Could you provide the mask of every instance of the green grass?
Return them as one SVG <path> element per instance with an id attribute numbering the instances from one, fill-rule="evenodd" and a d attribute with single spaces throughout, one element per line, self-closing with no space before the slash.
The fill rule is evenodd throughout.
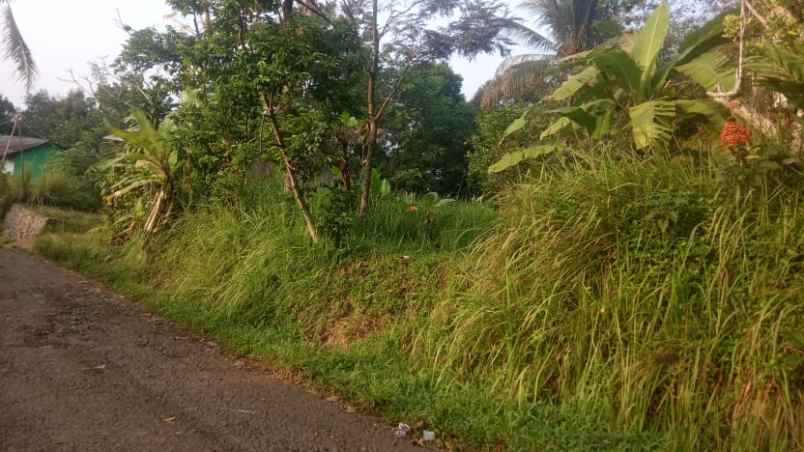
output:
<path id="1" fill-rule="evenodd" d="M 698 162 L 657 157 L 645 161 L 594 157 L 545 168 L 541 174 L 501 195 L 496 211 L 483 203 L 454 203 L 436 208 L 431 199 L 380 198 L 367 221 L 348 230 L 339 248 L 328 242 L 311 247 L 293 210 L 274 189 L 257 188 L 184 215 L 172 230 L 145 245 L 140 239 L 113 248 L 103 228 L 87 233 L 61 230 L 43 237 L 37 245 L 42 254 L 100 280 L 171 318 L 221 340 L 233 350 L 262 357 L 386 416 L 390 422 L 426 422 L 442 436 L 487 449 L 503 443 L 511 450 L 789 450 L 804 446 L 804 345 L 802 309 L 804 282 L 804 220 L 800 180 L 762 178 L 755 184 L 743 172 L 713 160 Z"/>

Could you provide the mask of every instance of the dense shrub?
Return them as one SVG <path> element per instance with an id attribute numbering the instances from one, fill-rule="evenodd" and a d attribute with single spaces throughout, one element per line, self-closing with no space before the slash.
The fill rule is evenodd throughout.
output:
<path id="1" fill-rule="evenodd" d="M 569 169 L 543 171 L 540 177 L 506 192 L 501 199 L 502 222 L 468 256 L 450 294 L 433 312 L 434 323 L 420 335 L 417 349 L 425 366 L 448 369 L 465 379 L 489 381 L 489 394 L 522 403 L 553 402 L 565 410 L 594 415 L 600 423 L 628 431 L 660 430 L 666 450 L 755 449 L 779 450 L 804 447 L 804 387 L 803 294 L 804 216 L 801 180 L 751 186 L 738 184 L 732 168 L 712 162 L 702 165 L 660 156 L 646 161 L 596 157 L 576 161 Z"/>

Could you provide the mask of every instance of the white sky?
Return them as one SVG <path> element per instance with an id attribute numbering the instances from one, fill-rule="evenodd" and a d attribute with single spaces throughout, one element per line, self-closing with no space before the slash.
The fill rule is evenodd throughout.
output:
<path id="1" fill-rule="evenodd" d="M 53 94 L 64 94 L 76 85 L 69 81 L 69 71 L 73 70 L 77 75 L 88 74 L 87 62 L 105 58 L 110 64 L 119 51 L 127 36 L 117 25 L 118 10 L 124 22 L 135 28 L 151 26 L 161 27 L 170 22 L 170 8 L 161 0 L 80 0 L 75 2 L 62 0 L 19 0 L 11 2 L 16 20 L 32 52 L 39 69 L 39 76 L 32 90 L 46 89 Z M 452 68 L 464 77 L 464 93 L 470 98 L 482 83 L 492 77 L 502 58 L 498 56 L 483 55 L 472 61 L 456 58 L 451 61 Z M 22 106 L 25 93 L 23 84 L 16 80 L 9 62 L 0 60 L 0 93 L 12 100 L 18 107 Z M 507 0 L 513 6 L 519 4 L 521 0 Z M 514 11 L 520 15 L 525 15 L 520 11 Z M 527 49 L 518 49 L 521 53 Z"/>

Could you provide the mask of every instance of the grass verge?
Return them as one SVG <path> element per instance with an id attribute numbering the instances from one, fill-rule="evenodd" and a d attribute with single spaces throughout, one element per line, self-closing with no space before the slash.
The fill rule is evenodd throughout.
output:
<path id="1" fill-rule="evenodd" d="M 380 198 L 371 218 L 349 230 L 340 246 L 309 246 L 291 209 L 284 208 L 276 193 L 261 189 L 188 213 L 156 241 L 112 246 L 102 229 L 87 233 L 59 232 L 42 237 L 37 246 L 40 253 L 106 283 L 171 318 L 222 341 L 234 350 L 266 359 L 386 417 L 392 422 L 423 423 L 436 429 L 442 438 L 461 438 L 461 444 L 494 450 L 500 444 L 511 450 L 789 450 L 804 446 L 803 396 L 804 384 L 804 304 L 804 213 L 800 179 L 746 176 L 747 170 L 717 163 L 656 157 L 645 161 L 594 157 L 546 167 L 538 177 L 503 194 L 497 212 L 480 203 L 454 203 L 443 206 L 422 199 Z"/>

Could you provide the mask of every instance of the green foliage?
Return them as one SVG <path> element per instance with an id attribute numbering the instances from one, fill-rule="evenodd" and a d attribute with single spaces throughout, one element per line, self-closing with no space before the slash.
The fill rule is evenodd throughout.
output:
<path id="1" fill-rule="evenodd" d="M 355 213 L 356 212 L 357 198 L 355 193 L 351 191 L 345 191 L 339 188 L 329 187 L 321 187 L 315 193 L 311 201 L 313 213 L 318 222 L 319 231 L 327 237 L 333 240 L 336 247 L 340 247 L 343 241 L 357 221 Z"/>
<path id="2" fill-rule="evenodd" d="M 687 140 L 704 122 L 719 124 L 721 108 L 701 98 L 704 90 L 728 90 L 736 79 L 724 49 L 722 16 L 693 33 L 676 49 L 668 4 L 661 3 L 634 34 L 606 40 L 634 1 L 533 1 L 553 28 L 559 53 L 575 55 L 552 66 L 541 61 L 499 83 L 492 109 L 475 115 L 460 93 L 461 79 L 439 61 L 456 52 L 470 54 L 508 46 L 502 28 L 527 32 L 495 2 L 425 0 L 406 10 L 391 1 L 387 45 L 368 44 L 374 18 L 366 2 L 306 15 L 300 3 L 221 1 L 169 0 L 171 7 L 196 19 L 197 32 L 135 30 L 117 65 L 122 77 L 98 90 L 98 108 L 115 124 L 134 105 L 137 127 L 115 133 L 125 139 L 124 150 L 103 167 L 112 223 L 93 229 L 85 217 L 45 236 L 38 250 L 144 300 L 161 312 L 219 338 L 237 351 L 263 355 L 398 421 L 421 420 L 484 449 L 502 445 L 513 450 L 783 450 L 804 448 L 802 361 L 804 186 L 788 142 L 754 140 L 733 151 L 738 166 Z M 0 178 L 0 210 L 17 198 L 58 205 L 92 178 L 95 159 L 104 152 L 89 139 L 60 130 L 62 119 L 97 134 L 94 102 L 76 95 L 58 101 L 41 94 L 33 111 L 49 112 L 48 129 L 72 144 L 41 183 Z M 801 64 L 797 49 L 787 39 L 753 52 L 749 65 L 757 80 L 800 107 Z M 358 220 L 352 174 L 370 175 L 372 211 Z M 514 95 L 530 70 L 542 77 L 531 97 Z M 494 204 L 442 197 L 494 192 Z M 378 130 L 376 170 L 366 156 L 372 129 Z M 560 73 L 576 61 L 585 65 L 566 79 Z M 442 29 L 430 27 L 440 15 L 454 20 Z M 175 110 L 170 96 L 184 90 Z M 157 68 L 158 78 L 140 75 Z"/>
<path id="3" fill-rule="evenodd" d="M 579 153 L 565 166 L 547 165 L 539 176 L 500 196 L 501 219 L 495 226 L 494 211 L 479 203 L 448 202 L 434 194 L 418 198 L 379 196 L 371 215 L 345 232 L 341 252 L 324 243 L 311 248 L 298 226 L 298 210 L 286 207 L 281 187 L 251 183 L 242 193 L 186 215 L 145 256 L 132 245 L 110 248 L 95 233 L 82 236 L 67 232 L 43 238 L 39 250 L 150 302 L 155 309 L 218 337 L 237 350 L 264 355 L 391 417 L 395 422 L 422 419 L 437 428 L 488 446 L 503 440 L 510 449 L 526 449 L 535 444 L 567 450 L 611 449 L 728 450 L 747 444 L 770 450 L 797 449 L 802 437 L 797 418 L 804 402 L 800 397 L 801 314 L 797 301 L 804 286 L 799 260 L 804 251 L 801 180 L 787 172 L 781 179 L 762 178 L 747 184 L 740 169 L 716 159 L 668 158 L 659 154 L 644 160 L 597 153 Z M 480 237 L 467 255 L 453 253 Z"/>
<path id="4" fill-rule="evenodd" d="M 174 206 L 176 174 L 178 166 L 178 154 L 169 142 L 169 134 L 173 124 L 165 121 L 158 130 L 142 112 L 136 112 L 132 115 L 136 125 L 129 131 L 117 130 L 113 133 L 124 140 L 125 150 L 113 158 L 103 163 L 101 168 L 105 173 L 104 197 L 107 203 L 116 208 L 120 215 L 118 221 L 128 234 L 140 228 L 147 234 L 155 232 L 169 220 Z"/>
<path id="5" fill-rule="evenodd" d="M 575 100 L 578 106 L 551 110 L 562 116 L 542 133 L 542 139 L 553 136 L 573 125 L 586 132 L 590 138 L 600 139 L 612 134 L 612 115 L 625 116 L 632 131 L 634 148 L 639 149 L 668 147 L 677 124 L 688 118 L 705 119 L 717 125 L 723 123 L 719 108 L 712 101 L 679 99 L 667 82 L 669 74 L 675 70 L 691 76 L 701 72 L 700 68 L 712 61 L 712 53 L 702 53 L 721 42 L 722 16 L 687 41 L 676 57 L 662 66 L 659 58 L 667 37 L 669 24 L 669 7 L 664 1 L 648 18 L 642 28 L 629 39 L 622 39 L 616 44 L 611 43 L 589 52 L 583 59 L 592 64 L 570 77 L 550 96 L 553 101 Z M 529 152 L 521 151 L 493 169 L 509 168 L 508 162 L 522 160 Z M 525 125 L 516 122 L 511 125 L 512 133 Z M 692 76 L 694 80 L 706 86 L 700 77 Z"/>
<path id="6" fill-rule="evenodd" d="M 34 206 L 51 206 L 84 211 L 95 210 L 99 207 L 99 198 L 96 191 L 83 191 L 82 180 L 72 175 L 54 171 L 46 171 L 37 181 L 33 181 L 30 170 L 27 169 L 18 175 L 11 175 L 3 174 L 0 178 L 0 219 L 4 215 L 6 210 L 14 203 L 28 204 Z"/>
<path id="7" fill-rule="evenodd" d="M 83 184 L 81 179 L 70 174 L 54 171 L 46 171 L 36 182 L 33 187 L 30 201 L 36 205 L 52 206 L 83 211 L 92 211 L 101 208 L 101 201 L 98 190 Z"/>
<path id="8" fill-rule="evenodd" d="M 8 135 L 11 133 L 13 126 L 13 118 L 16 113 L 16 108 L 10 100 L 0 94 L 0 135 Z"/>
<path id="9" fill-rule="evenodd" d="M 797 109 L 804 109 L 804 42 L 786 45 L 778 45 L 770 44 L 764 47 L 761 52 L 748 66 L 757 76 L 759 84 L 776 92 L 784 94 L 787 100 Z"/>
<path id="10" fill-rule="evenodd" d="M 396 190 L 420 193 L 435 192 L 453 195 L 466 193 L 465 181 L 467 169 L 467 141 L 472 132 L 474 124 L 474 113 L 461 92 L 462 78 L 456 74 L 445 63 L 412 69 L 408 74 L 406 83 L 384 122 L 382 141 L 383 152 L 378 159 L 378 166 Z"/>
<path id="11" fill-rule="evenodd" d="M 106 131 L 101 115 L 96 106 L 93 99 L 86 97 L 82 91 L 75 90 L 60 98 L 52 96 L 45 91 L 41 91 L 27 96 L 22 134 L 26 135 L 46 139 L 65 149 L 73 147 L 81 143 L 95 148 Z"/>
<path id="12" fill-rule="evenodd" d="M 804 286 L 798 267 L 804 244 L 800 232 L 804 226 L 800 177 L 789 177 L 783 184 L 765 177 L 756 187 L 737 184 L 733 166 L 713 161 L 672 160 L 660 155 L 647 160 L 613 158 L 595 151 L 562 169 L 549 166 L 536 178 L 505 194 L 500 201 L 503 220 L 465 259 L 465 268 L 452 280 L 453 293 L 432 310 L 433 324 L 416 336 L 422 369 L 433 369 L 449 385 L 478 380 L 488 382 L 487 392 L 525 405 L 540 401 L 556 404 L 564 412 L 594 413 L 599 422 L 625 432 L 661 431 L 663 450 L 729 450 L 747 445 L 768 450 L 798 449 L 804 437 L 797 416 L 804 405 L 798 373 L 803 365 L 799 349 L 802 317 L 799 292 Z"/>
<path id="13" fill-rule="evenodd" d="M 516 175 L 509 172 L 494 174 L 489 174 L 488 168 L 503 157 L 507 152 L 519 150 L 528 146 L 539 139 L 540 128 L 545 127 L 546 116 L 522 106 L 509 106 L 486 111 L 482 111 L 477 114 L 475 125 L 476 131 L 470 140 L 471 152 L 469 158 L 469 179 L 468 183 L 474 193 L 490 193 L 498 191 L 505 185 L 515 179 Z M 507 137 L 503 137 L 504 132 L 514 119 L 521 117 L 523 113 L 528 114 L 529 119 L 525 128 Z M 524 169 L 524 162 L 520 167 Z"/>
<path id="14" fill-rule="evenodd" d="M 520 151 L 511 152 L 505 155 L 497 162 L 489 167 L 488 171 L 493 174 L 502 172 L 522 163 L 524 161 L 534 159 L 555 153 L 558 149 L 558 145 L 539 145 L 535 146 L 532 146 Z"/>

